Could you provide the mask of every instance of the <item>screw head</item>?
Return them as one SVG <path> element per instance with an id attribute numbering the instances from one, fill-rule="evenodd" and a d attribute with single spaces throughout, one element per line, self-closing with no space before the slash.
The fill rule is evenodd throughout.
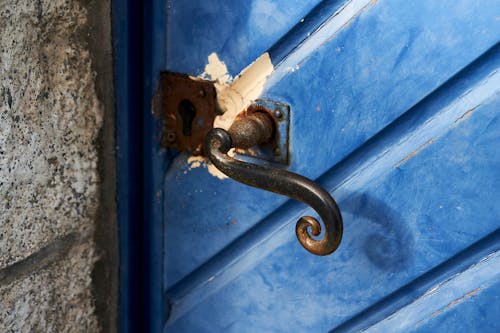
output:
<path id="1" fill-rule="evenodd" d="M 206 95 L 206 94 L 205 90 L 201 89 L 199 92 L 199 94 L 201 97 L 205 97 Z"/>
<path id="2" fill-rule="evenodd" d="M 167 132 L 166 136 L 166 140 L 170 143 L 172 143 L 176 141 L 176 134 L 174 132 L 168 131 L 170 132 Z"/>
<path id="3" fill-rule="evenodd" d="M 273 111 L 274 116 L 279 119 L 283 117 L 283 112 L 282 114 L 281 110 L 277 109 Z"/>
<path id="4" fill-rule="evenodd" d="M 202 146 L 200 145 L 198 146 L 194 149 L 193 154 L 194 156 L 198 156 L 201 155 L 202 151 Z"/>

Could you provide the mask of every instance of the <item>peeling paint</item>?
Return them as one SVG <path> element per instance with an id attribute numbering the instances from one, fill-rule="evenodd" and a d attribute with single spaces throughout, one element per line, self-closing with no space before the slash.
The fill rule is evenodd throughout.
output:
<path id="1" fill-rule="evenodd" d="M 443 277 L 440 282 L 407 305 L 401 308 L 388 317 L 382 320 L 362 332 L 386 332 L 390 329 L 405 332 L 409 330 L 410 326 L 414 328 L 419 327 L 431 319 L 444 313 L 460 303 L 476 295 L 498 281 L 498 271 L 497 267 L 500 262 L 500 252 L 497 251 L 490 254 L 471 265 L 466 269 L 447 277 Z"/>
<path id="2" fill-rule="evenodd" d="M 447 308 L 451 308 L 456 305 L 473 296 L 477 294 L 481 289 L 482 288 L 477 288 L 467 293 L 461 297 L 454 300 L 447 305 Z"/>
<path id="3" fill-rule="evenodd" d="M 472 113 L 479 107 L 475 107 L 475 108 L 469 110 L 463 114 L 458 118 L 455 120 L 454 124 L 456 124 L 466 119 L 470 116 L 472 115 Z"/>
<path id="4" fill-rule="evenodd" d="M 189 164 L 188 169 L 190 170 L 200 167 L 205 161 L 205 159 L 201 157 L 197 156 L 193 156 L 187 159 L 189 160 L 187 161 Z"/>
<path id="5" fill-rule="evenodd" d="M 196 168 L 202 167 L 206 168 L 209 173 L 213 176 L 218 178 L 222 180 L 228 178 L 227 176 L 220 171 L 206 158 L 199 156 L 192 156 L 187 159 L 188 167 L 187 171 L 189 171 Z"/>
<path id="6" fill-rule="evenodd" d="M 427 317 L 419 321 L 412 326 L 415 328 L 417 328 L 421 326 L 427 322 L 428 320 L 438 316 L 444 313 L 446 309 L 450 309 L 456 305 L 477 294 L 482 288 L 476 288 L 470 292 L 454 300 L 447 305 L 446 304 L 446 308 L 442 308 L 433 312 Z M 436 285 L 436 289 L 440 288 Z"/>
<path id="7" fill-rule="evenodd" d="M 204 71 L 200 76 L 200 78 L 211 80 L 223 85 L 227 85 L 232 79 L 231 75 L 228 72 L 227 67 L 223 61 L 221 61 L 216 53 L 211 53 L 208 57 L 208 62 L 205 67 Z"/>
<path id="8" fill-rule="evenodd" d="M 229 85 L 217 79 L 216 85 L 217 93 L 217 103 L 222 115 L 216 117 L 214 123 L 214 127 L 218 127 L 228 129 L 233 122 L 237 114 L 239 113 L 254 100 L 260 96 L 264 88 L 268 76 L 273 72 L 274 68 L 268 53 L 264 53 L 251 64 L 243 70 L 237 78 Z M 218 66 L 206 66 L 217 75 L 221 75 L 224 80 L 230 76 L 222 75 L 224 68 L 219 64 Z M 209 58 L 209 62 L 214 61 L 216 57 Z"/>
<path id="9" fill-rule="evenodd" d="M 422 145 L 420 146 L 398 162 L 397 164 L 393 166 L 393 169 L 395 169 L 399 167 L 401 165 L 414 157 L 422 150 L 426 147 L 434 142 L 435 140 L 436 139 L 432 138 L 426 142 Z"/>
<path id="10" fill-rule="evenodd" d="M 243 109 L 260 96 L 264 88 L 267 78 L 274 70 L 269 54 L 265 53 L 258 58 L 251 64 L 243 70 L 237 78 L 232 81 L 232 77 L 228 72 L 226 64 L 220 60 L 216 53 L 213 53 L 208 56 L 208 62 L 199 78 L 213 80 L 217 93 L 217 106 L 222 114 L 216 117 L 214 123 L 214 128 L 219 128 L 228 129 L 231 125 L 236 117 Z M 206 158 L 199 156 L 192 156 L 187 159 L 188 167 L 186 172 L 196 168 L 202 167 L 206 168 L 211 175 L 220 179 L 225 179 L 229 178 L 220 171 Z M 234 155 L 234 148 L 228 152 L 229 157 Z"/>

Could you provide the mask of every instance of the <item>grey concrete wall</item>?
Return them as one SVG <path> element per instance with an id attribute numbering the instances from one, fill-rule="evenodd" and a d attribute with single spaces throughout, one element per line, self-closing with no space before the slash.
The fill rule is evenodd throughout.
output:
<path id="1" fill-rule="evenodd" d="M 0 0 L 0 332 L 83 332 L 114 331 L 116 327 L 116 232 L 114 210 L 114 179 L 112 73 L 109 0 L 84 1 L 62 0 Z"/>

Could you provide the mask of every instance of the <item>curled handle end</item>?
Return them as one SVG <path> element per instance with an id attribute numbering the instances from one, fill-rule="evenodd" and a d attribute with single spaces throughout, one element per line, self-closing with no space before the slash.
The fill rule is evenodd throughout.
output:
<path id="1" fill-rule="evenodd" d="M 323 226 L 314 218 L 310 216 L 304 216 L 299 219 L 296 225 L 296 236 L 303 247 L 311 253 L 322 256 L 333 253 L 340 244 L 343 231 L 343 223 L 339 208 L 330 194 L 313 181 L 300 175 L 287 171 L 266 166 L 256 165 L 240 161 L 227 155 L 228 150 L 234 146 L 230 133 L 217 127 L 209 132 L 205 140 L 205 149 L 211 162 L 222 172 L 235 180 L 251 186 L 287 196 L 311 206 L 321 217 Z M 319 239 L 312 238 L 321 235 L 323 229 L 323 238 Z"/>

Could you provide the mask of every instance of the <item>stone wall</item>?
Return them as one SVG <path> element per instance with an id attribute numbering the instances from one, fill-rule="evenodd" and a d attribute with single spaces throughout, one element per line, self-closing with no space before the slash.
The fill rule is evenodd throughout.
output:
<path id="1" fill-rule="evenodd" d="M 114 199 L 112 72 L 110 25 L 110 1 L 36 0 L 0 0 L 0 332 L 86 332 L 113 331 L 116 327 L 116 238 Z"/>

